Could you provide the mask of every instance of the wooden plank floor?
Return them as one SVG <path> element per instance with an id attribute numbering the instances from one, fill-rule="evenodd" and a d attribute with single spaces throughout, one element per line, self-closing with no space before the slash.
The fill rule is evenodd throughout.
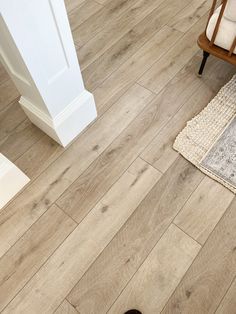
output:
<path id="1" fill-rule="evenodd" d="M 207 177 L 172 149 L 173 141 L 186 122 L 203 109 L 216 93 L 235 73 L 234 67 L 211 56 L 201 79 L 196 75 L 201 59 L 201 54 L 196 43 L 197 36 L 204 29 L 211 0 L 66 0 L 66 6 L 78 55 L 83 72 L 86 87 L 95 94 L 99 117 L 65 150 L 29 122 L 18 104 L 19 95 L 4 69 L 0 66 L 0 151 L 13 161 L 31 178 L 31 182 L 0 213 L 0 313 L 45 314 L 49 313 L 74 314 L 122 314 L 128 309 L 137 308 L 144 314 L 171 313 L 204 314 L 212 313 L 235 314 L 236 268 L 236 198 L 229 190 Z"/>

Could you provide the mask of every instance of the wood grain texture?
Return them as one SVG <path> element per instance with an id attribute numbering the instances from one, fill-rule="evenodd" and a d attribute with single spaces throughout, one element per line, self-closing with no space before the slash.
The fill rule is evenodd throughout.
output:
<path id="1" fill-rule="evenodd" d="M 6 79 L 8 80 L 2 81 L 0 83 L 0 111 L 4 109 L 12 102 L 19 98 L 19 93 L 15 87 L 13 83 L 10 79 Z"/>
<path id="2" fill-rule="evenodd" d="M 70 14 L 70 10 L 71 11 L 82 4 L 83 2 L 84 4 L 85 0 L 65 0 L 64 3 L 65 1 L 65 6 L 68 14 L 69 12 Z"/>
<path id="3" fill-rule="evenodd" d="M 172 77 L 185 65 L 187 61 L 191 59 L 196 53 L 198 50 L 195 34 L 201 33 L 202 28 L 203 30 L 207 20 L 207 15 L 205 15 L 195 24 L 192 27 L 169 51 L 160 61 L 156 62 L 154 66 L 141 77 L 138 81 L 141 85 L 146 87 L 154 92 L 159 92 Z"/>
<path id="4" fill-rule="evenodd" d="M 32 313 L 51 313 L 56 309 L 86 270 L 101 252 L 121 227 L 155 183 L 160 178 L 160 174 L 153 168 L 141 160 L 137 160 L 117 183 L 117 186 L 110 190 L 96 206 L 62 244 L 27 285 L 20 292 L 3 313 L 12 313 L 17 312 Z M 122 201 L 119 200 L 122 194 Z M 145 185 L 146 189 L 142 190 Z M 60 293 L 57 293 L 59 288 Z"/>
<path id="5" fill-rule="evenodd" d="M 183 230 L 188 234 L 199 242 L 199 243 L 204 244 L 210 234 L 230 204 L 234 197 L 233 193 L 215 181 L 206 176 L 177 216 L 174 222 Z"/>
<path id="6" fill-rule="evenodd" d="M 43 133 L 38 135 L 38 140 L 33 143 L 28 150 L 27 150 L 17 159 L 15 163 L 19 168 L 23 170 L 26 175 L 32 179 L 34 179 L 38 176 L 52 163 L 64 152 L 64 148 L 47 135 Z M 35 166 L 37 163 L 37 167 Z"/>
<path id="7" fill-rule="evenodd" d="M 0 111 L 0 124 L 1 128 L 0 139 L 0 147 L 5 140 L 6 142 L 7 137 L 14 132 L 17 127 L 25 120 L 26 120 L 26 116 L 22 109 L 20 107 L 17 101 L 15 101 L 10 104 L 4 109 Z"/>
<path id="8" fill-rule="evenodd" d="M 137 0 L 135 4 L 127 9 L 125 13 L 113 20 L 100 32 L 78 50 L 78 54 L 82 70 L 85 68 L 103 54 L 106 50 L 112 46 L 128 32 L 139 22 L 141 21 L 163 2 L 163 0 L 154 1 L 152 0 Z"/>
<path id="9" fill-rule="evenodd" d="M 175 15 L 175 16 L 168 25 L 182 32 L 186 32 L 209 10 L 212 4 L 212 1 L 208 0 L 202 0 L 198 1 L 194 0 L 182 10 Z"/>
<path id="10" fill-rule="evenodd" d="M 99 58 L 87 67 L 83 72 L 83 76 L 86 82 L 87 88 L 93 91 L 96 87 L 100 85 L 112 72 L 119 68 L 119 66 L 135 53 L 144 44 L 159 30 L 175 15 L 177 11 L 184 7 L 189 0 L 178 1 L 178 0 L 171 1 L 171 6 L 166 4 L 170 2 L 170 0 L 166 1 L 154 10 L 139 23 L 135 26 L 128 32 Z M 168 10 L 165 9 L 168 7 Z M 154 3 L 157 1 L 153 1 Z"/>
<path id="11" fill-rule="evenodd" d="M 224 314 L 235 313 L 236 305 L 236 297 L 235 299 L 236 291 L 236 281 L 235 279 L 224 297 L 221 303 L 216 312 L 216 314 Z"/>
<path id="12" fill-rule="evenodd" d="M 75 7 L 72 11 L 69 12 L 69 18 L 70 26 L 72 31 L 78 27 L 90 17 L 102 8 L 103 7 L 96 2 L 97 1 L 91 0 L 86 0 L 80 5 Z"/>
<path id="13" fill-rule="evenodd" d="M 198 253 L 201 247 L 200 245 L 176 227 L 171 225 L 151 252 L 132 279 L 122 292 L 108 313 L 123 313 L 128 309 L 134 308 L 139 310 L 143 313 L 155 314 L 160 312 L 185 273 Z"/>
<path id="14" fill-rule="evenodd" d="M 0 260 L 0 310 L 2 310 L 21 289 L 27 282 L 39 269 L 47 259 L 61 243 L 73 230 L 77 226 L 75 222 L 66 215 L 57 207 L 53 205 L 32 227 Z"/>
<path id="15" fill-rule="evenodd" d="M 204 176 L 199 171 L 190 164 L 181 158 L 179 158 L 161 179 L 157 183 L 149 193 L 126 223 L 78 283 L 68 297 L 69 301 L 77 308 L 80 313 L 92 313 L 96 311 L 99 313 L 106 313 L 115 300 L 143 262 L 158 241 L 187 199 L 201 181 Z"/>
<path id="16" fill-rule="evenodd" d="M 101 31 L 104 27 L 109 25 L 112 21 L 122 14 L 138 0 L 128 0 L 130 1 L 122 0 L 108 0 L 106 5 L 103 9 L 98 11 L 89 18 L 77 28 L 74 30 L 73 35 L 75 43 L 80 47 L 83 45 Z"/>
<path id="17" fill-rule="evenodd" d="M 98 109 L 98 113 L 101 114 L 109 108 L 134 82 L 160 58 L 167 52 L 170 48 L 180 37 L 181 33 L 172 30 L 171 28 L 165 26 L 159 31 L 149 40 L 132 56 L 125 62 L 102 83 L 99 87 L 94 90 L 94 94 L 96 101 Z"/>
<path id="18" fill-rule="evenodd" d="M 216 227 L 205 244 L 174 293 L 169 300 L 162 313 L 203 313 L 213 313 L 215 312 L 225 293 L 230 286 L 235 276 L 236 269 L 235 246 L 236 218 L 235 212 L 236 208 L 236 198 L 228 209 L 228 210 Z"/>
<path id="19" fill-rule="evenodd" d="M 12 161 L 16 161 L 19 158 L 33 145 L 38 142 L 38 141 L 44 134 L 40 129 L 35 126 L 26 118 L 23 122 L 18 125 L 15 129 L 8 133 L 7 137 L 5 137 L 5 138 L 0 145 L 0 151 L 8 158 Z M 17 118 L 17 119 L 20 118 L 19 114 Z"/>

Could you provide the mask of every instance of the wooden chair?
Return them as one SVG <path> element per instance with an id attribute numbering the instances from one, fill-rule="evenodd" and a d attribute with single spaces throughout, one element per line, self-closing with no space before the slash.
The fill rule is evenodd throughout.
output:
<path id="1" fill-rule="evenodd" d="M 208 58 L 210 54 L 215 56 L 228 62 L 234 65 L 236 65 L 236 55 L 234 52 L 236 45 L 236 35 L 232 42 L 231 47 L 227 50 L 223 48 L 218 45 L 215 45 L 215 41 L 219 30 L 221 26 L 222 19 L 224 15 L 225 9 L 228 2 L 228 0 L 224 0 L 222 1 L 220 10 L 214 29 L 211 39 L 209 40 L 207 36 L 207 29 L 211 18 L 215 12 L 217 1 L 218 0 L 213 0 L 213 2 L 205 31 L 200 35 L 198 39 L 198 43 L 199 47 L 203 50 L 203 59 L 198 73 L 200 77 L 201 76 L 203 72 L 207 59 Z M 232 1 L 236 1 L 236 0 L 229 0 Z M 235 28 L 236 26 L 236 21 L 235 23 Z M 227 34 L 224 35 L 227 36 Z"/>

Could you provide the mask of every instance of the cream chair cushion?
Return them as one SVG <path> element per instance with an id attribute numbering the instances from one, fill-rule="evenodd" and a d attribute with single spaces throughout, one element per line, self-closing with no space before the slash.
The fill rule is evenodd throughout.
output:
<path id="1" fill-rule="evenodd" d="M 214 44 L 229 51 L 231 47 L 236 35 L 236 0 L 229 0 L 225 9 L 224 15 L 223 15 L 217 35 Z M 215 27 L 218 17 L 220 12 L 221 6 L 216 9 L 214 13 L 210 19 L 206 32 L 207 37 L 210 41 L 211 40 Z M 235 47 L 234 54 L 236 54 L 236 49 Z"/>

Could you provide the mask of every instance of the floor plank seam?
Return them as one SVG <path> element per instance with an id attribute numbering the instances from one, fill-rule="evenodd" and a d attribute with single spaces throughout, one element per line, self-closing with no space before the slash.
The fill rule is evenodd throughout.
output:
<path id="1" fill-rule="evenodd" d="M 235 196 L 225 211 L 221 218 L 215 226 L 208 237 L 205 242 L 202 246 L 201 249 L 197 255 L 193 260 L 191 264 L 180 281 L 178 285 L 174 290 L 170 297 L 168 299 L 166 303 L 161 312 L 162 313 L 164 309 L 169 302 L 169 301 L 175 293 L 178 288 L 181 284 L 187 275 L 188 271 L 195 261 L 197 257 L 198 257 L 200 252 L 202 251 L 208 241 L 208 240 L 211 236 L 216 228 L 216 227 L 221 220 L 226 214 L 227 210 L 229 209 L 231 204 L 232 204 L 234 199 L 235 199 Z"/>
<path id="2" fill-rule="evenodd" d="M 57 308 L 56 308 L 54 312 L 53 310 L 53 314 L 56 313 L 59 308 L 60 308 L 64 301 L 67 301 L 73 308 L 76 312 L 76 313 L 81 314 L 77 311 L 76 307 L 73 306 L 69 301 L 70 300 L 68 300 L 65 298 L 64 298 Z M 64 314 L 66 314 L 65 312 Z"/>
<path id="3" fill-rule="evenodd" d="M 112 307 L 118 299 L 122 293 L 129 283 L 133 278 L 137 272 L 146 260 L 153 250 L 164 235 L 168 229 L 171 225 L 172 224 L 173 224 L 176 217 L 185 205 L 186 203 L 197 188 L 199 186 L 203 179 L 197 184 L 196 188 L 190 193 L 190 194 L 180 208 L 169 224 L 163 232 L 159 238 L 155 243 L 146 256 L 142 262 L 136 270 L 133 275 L 127 283 L 123 288 L 120 293 L 112 304 L 108 309 L 107 313 L 109 312 Z M 127 222 L 131 217 L 134 213 L 133 213 L 126 222 L 127 224 Z M 158 183 L 159 182 L 155 183 L 158 184 Z M 148 196 L 147 194 L 146 198 Z M 154 184 L 154 186 L 153 189 L 155 186 Z M 149 193 L 151 192 L 150 190 Z"/>
<path id="4" fill-rule="evenodd" d="M 182 35 L 179 39 L 178 41 L 180 41 L 184 36 L 190 32 L 190 31 L 195 25 L 198 21 L 197 21 L 187 30 L 188 31 L 184 33 L 178 30 L 176 30 L 183 34 Z M 194 56 L 198 53 L 199 53 L 200 49 L 201 48 L 196 47 L 197 49 L 196 53 L 188 59 L 186 63 L 188 63 L 193 57 Z M 179 43 L 177 42 L 172 45 L 168 51 L 166 51 L 165 55 L 174 48 L 175 45 Z M 137 80 L 139 80 L 142 76 L 146 75 L 145 74 L 148 70 L 144 72 Z M 152 66 L 154 66 L 160 59 L 161 61 L 161 58 L 155 62 Z M 165 87 L 172 79 L 172 78 L 167 82 L 166 83 Z M 204 16 L 207 16 L 206 12 L 201 18 L 204 18 Z M 168 21 L 165 25 L 169 27 L 171 27 L 167 24 L 169 23 Z M 184 68 L 186 64 L 181 68 L 180 72 L 183 68 Z M 176 13 L 176 15 L 181 11 L 181 10 Z M 139 84 L 143 87 L 146 87 L 141 84 Z M 156 93 L 159 94 L 159 93 L 160 92 Z M 172 26 L 171 28 L 173 29 Z M 151 66 L 149 69 L 150 70 Z M 179 71 L 176 73 L 177 74 Z"/>
<path id="5" fill-rule="evenodd" d="M 173 44 L 168 48 L 164 54 L 159 57 L 161 58 L 159 58 L 146 70 L 136 79 L 136 83 L 145 88 L 146 88 L 153 93 L 155 93 L 157 95 L 163 90 L 164 86 L 160 91 L 156 92 L 152 90 L 147 88 L 147 87 L 143 85 L 139 82 L 138 82 L 140 79 L 142 77 L 158 62 L 172 49 L 173 49 L 178 42 L 180 40 L 184 37 L 186 33 L 183 33 L 179 31 L 177 32 L 182 33 L 182 35 L 177 42 L 173 42 Z M 161 27 L 161 29 L 166 26 L 170 28 L 172 28 L 169 25 L 165 24 Z M 181 71 L 184 68 L 185 64 L 176 74 Z M 166 84 L 165 86 L 173 79 L 172 77 Z M 160 30 L 153 36 L 151 37 L 154 37 Z"/>
<path id="6" fill-rule="evenodd" d="M 78 226 L 79 224 L 73 217 L 66 212 L 63 210 L 65 209 L 63 209 L 55 202 L 53 202 L 53 205 L 55 205 L 68 217 L 72 220 L 73 220 L 76 225 Z"/>
<path id="7" fill-rule="evenodd" d="M 25 287 L 36 275 L 40 270 L 47 262 L 49 259 L 58 249 L 66 240 L 75 230 L 78 226 L 78 224 L 76 224 L 74 228 L 71 231 L 64 239 L 53 251 L 47 258 L 44 262 L 39 268 L 26 282 L 19 290 L 15 295 L 6 305 L 2 310 L 1 312 L 3 312 L 9 305 L 17 296 Z M 6 251 L 4 255 L 1 256 L 0 260 L 2 259 L 5 254 L 7 254 L 8 251 L 27 233 L 30 228 L 12 245 L 7 251 Z M 32 224 L 32 226 L 48 211 L 50 207 Z M 53 207 L 53 204 L 52 205 Z"/>
<path id="8" fill-rule="evenodd" d="M 195 239 L 181 228 L 182 227 L 178 226 L 178 223 L 177 225 L 174 221 L 173 224 L 174 225 L 185 234 L 187 234 L 185 235 L 191 238 L 191 239 L 197 243 L 202 247 L 202 245 L 199 241 Z"/>
<path id="9" fill-rule="evenodd" d="M 152 12 L 149 14 L 141 20 L 136 24 L 128 31 L 116 42 L 99 56 L 98 58 L 82 69 L 82 73 L 90 66 L 98 60 L 102 58 L 102 56 L 118 42 L 128 33 L 136 26 L 140 23 L 146 18 L 150 15 L 152 14 Z M 96 86 L 89 90 L 93 91 L 92 92 L 98 88 L 100 86 L 115 72 L 119 69 L 119 68 L 120 67 L 137 53 L 137 51 L 134 51 L 126 60 L 125 58 L 124 62 L 121 62 L 117 68 L 113 71 L 103 80 Z M 162 23 L 164 24 L 160 26 L 153 36 L 149 37 L 138 49 L 139 50 L 152 39 L 152 37 L 156 35 L 157 33 L 161 31 L 161 30 L 164 26 L 168 26 L 167 23 Z M 170 48 L 166 51 L 166 53 L 169 51 L 174 47 L 175 43 L 172 44 Z M 80 49 L 92 39 L 92 37 L 90 40 L 83 45 L 79 47 L 77 45 L 78 49 Z M 187 32 L 185 33 L 179 32 L 183 34 L 180 38 L 179 41 L 186 33 L 187 35 Z M 155 10 L 158 9 L 158 8 L 163 2 L 158 6 L 157 6 Z M 142 77 L 146 72 L 146 71 L 141 75 Z M 93 38 L 94 38 L 98 35 L 96 34 Z M 182 10 L 180 9 L 177 13 Z M 152 91 L 153 93 L 158 94 L 156 93 Z M 161 58 L 157 59 L 160 60 Z M 154 65 L 156 63 L 155 61 Z M 151 68 L 150 66 L 149 70 Z M 86 81 L 85 84 L 86 86 Z"/>
<path id="10" fill-rule="evenodd" d="M 6 109 L 17 101 L 19 101 L 20 97 L 21 96 L 17 96 L 14 100 L 10 101 L 3 109 L 0 109 L 0 115 L 4 110 L 8 110 Z"/>
<path id="11" fill-rule="evenodd" d="M 158 173 L 159 171 L 162 176 L 164 173 L 164 172 L 159 169 L 146 160 L 142 157 L 140 156 L 142 155 L 137 156 L 149 165 L 154 169 L 158 171 Z"/>
<path id="12" fill-rule="evenodd" d="M 171 82 L 176 75 L 185 68 L 186 64 L 184 64 L 181 68 L 181 69 L 177 71 L 177 72 L 174 76 L 169 78 L 169 79 L 166 83 L 164 87 L 157 93 L 154 91 L 153 92 L 150 88 L 149 90 L 157 95 L 159 95 L 161 91 L 163 91 L 167 84 Z M 200 49 L 196 47 L 196 51 L 192 56 L 187 59 L 187 63 L 189 63 L 191 59 L 199 53 Z M 150 67 L 149 70 L 145 71 L 146 72 L 142 74 L 137 80 L 138 81 L 141 77 L 145 75 L 145 73 L 151 69 Z M 144 84 L 143 86 L 140 82 L 138 83 L 141 87 L 146 88 L 147 88 Z M 152 66 L 156 66 L 154 65 L 161 60 L 161 58 L 155 62 Z M 171 50 L 169 50 L 165 53 L 167 53 Z M 174 47 L 173 45 L 172 48 Z"/>
<path id="13" fill-rule="evenodd" d="M 225 297 L 230 289 L 234 283 L 236 278 L 236 275 L 235 275 L 232 280 L 232 281 L 229 286 L 226 290 L 223 296 L 220 300 L 218 306 L 217 305 L 215 312 L 214 310 L 214 314 L 217 313 L 217 312 Z M 226 313 L 229 314 L 231 313 Z"/>
<path id="14" fill-rule="evenodd" d="M 110 49 L 114 46 L 120 41 L 132 30 L 145 19 L 150 15 L 152 14 L 152 12 L 148 14 L 144 17 L 144 18 L 140 20 L 134 25 L 133 25 L 131 29 L 126 32 L 120 37 L 109 47 L 94 60 L 82 68 L 82 74 L 84 70 L 85 70 L 94 63 L 100 58 Z M 150 41 L 151 41 L 154 36 L 162 30 L 165 26 L 169 28 L 174 29 L 168 25 L 166 24 L 168 23 L 164 23 L 156 30 L 155 34 L 154 34 L 145 41 L 138 49 L 138 51 L 145 45 Z M 98 35 L 99 35 L 102 30 L 87 42 L 81 46 L 76 45 L 77 49 L 78 50 L 85 46 L 87 44 Z M 105 80 L 93 89 L 92 90 L 92 91 L 101 85 L 110 75 L 120 69 L 118 68 L 111 72 L 108 77 L 105 78 Z M 134 56 L 137 52 L 136 50 L 132 55 L 127 58 L 124 62 L 119 65 L 119 67 L 128 60 Z M 164 3 L 162 2 L 154 9 L 156 10 Z M 174 43 L 169 47 L 168 51 L 174 46 L 176 42 L 172 42 Z M 184 35 L 185 33 L 177 30 L 175 30 Z M 161 57 L 160 55 L 160 57 L 159 60 Z M 151 67 L 150 65 L 150 67 L 149 70 Z"/>
<path id="15" fill-rule="evenodd" d="M 105 83 L 108 78 L 117 71 L 119 70 L 119 68 L 129 60 L 133 58 L 133 56 L 138 52 L 136 51 L 129 56 L 129 57 L 119 64 L 119 67 L 111 72 L 108 76 L 105 77 L 105 79 L 101 81 L 98 85 L 91 89 L 92 92 L 96 90 L 100 86 Z M 125 33 L 123 37 L 122 37 L 115 43 L 99 56 L 98 58 L 82 69 L 82 75 L 85 70 L 99 59 L 101 59 L 106 52 L 110 49 L 126 35 L 131 31 L 129 29 L 129 31 Z M 139 50 L 143 48 L 153 37 L 163 29 L 163 27 L 167 26 L 170 28 L 166 23 L 162 25 L 161 25 L 155 33 L 145 41 L 144 42 L 138 49 Z M 154 63 L 137 78 L 135 82 L 137 83 L 138 80 L 158 61 L 162 59 L 161 58 L 165 55 L 161 55 Z M 165 53 L 165 54 L 169 51 L 175 46 L 176 42 L 174 42 Z M 159 94 L 159 92 L 157 93 L 149 89 L 151 92 L 157 95 Z M 183 37 L 186 33 L 183 33 L 179 40 Z M 148 88 L 139 84 L 140 85 L 143 87 L 148 89 Z M 79 50 L 82 47 L 78 47 Z M 138 23 L 139 24 L 141 21 Z M 131 30 L 133 29 L 132 27 Z M 86 81 L 85 84 L 86 86 Z"/>
<path id="16" fill-rule="evenodd" d="M 181 111 L 184 106 L 188 101 L 187 99 L 186 101 L 182 103 L 182 104 L 173 115 L 166 123 L 157 133 L 150 142 L 144 149 L 140 154 L 140 158 L 147 162 L 148 163 L 156 169 L 162 173 L 164 173 L 170 168 L 173 163 L 169 165 L 165 172 L 161 171 L 159 168 L 142 157 L 141 156 L 143 153 L 147 148 L 155 139 L 158 135 L 168 124 L 169 122 L 170 124 L 172 120 L 176 118 L 174 117 Z M 201 84 L 197 89 L 198 90 L 193 91 L 193 93 L 188 97 L 191 98 L 196 92 L 202 88 Z M 178 155 L 179 156 L 180 156 L 179 152 Z M 180 129 L 179 131 L 181 131 Z"/>
<path id="17" fill-rule="evenodd" d="M 80 278 L 70 290 L 66 296 L 65 295 L 65 299 L 69 302 L 70 301 L 66 298 L 70 295 L 71 292 L 78 283 L 86 274 L 96 261 L 102 254 L 103 252 L 109 245 L 114 239 L 116 236 L 124 226 L 131 218 L 134 214 L 138 207 L 141 203 L 147 196 L 155 186 L 155 183 L 154 185 L 149 191 L 145 197 L 137 204 L 136 208 L 126 220 L 122 226 L 118 229 L 114 235 L 107 244 L 98 255 L 94 260 L 88 267 L 81 277 Z M 86 214 L 85 218 L 87 216 Z"/>
<path id="18" fill-rule="evenodd" d="M 160 128 L 155 134 L 153 137 L 147 144 L 140 153 L 140 155 L 142 154 L 147 147 L 153 140 L 162 130 L 162 129 L 166 127 L 166 126 L 173 118 L 177 113 L 184 105 L 187 101 L 187 99 L 173 114 Z M 169 81 L 168 82 L 165 86 L 165 87 L 163 87 L 157 95 L 157 96 L 163 91 L 168 83 L 177 76 L 178 73 L 183 70 L 184 67 L 182 67 L 180 71 L 178 71 L 174 77 Z M 194 91 L 190 96 L 194 94 Z M 196 55 L 198 53 L 197 51 Z M 140 85 L 140 86 L 144 87 L 141 85 Z"/>
<path id="19" fill-rule="evenodd" d="M 83 45 L 79 46 L 79 48 L 83 47 L 86 44 L 91 40 L 97 36 L 100 32 L 106 28 L 106 24 L 100 29 L 101 30 L 97 33 L 86 42 Z M 90 19 L 92 19 L 93 16 L 96 15 L 97 12 L 96 12 L 93 14 L 87 19 L 72 31 L 75 31 L 82 25 Z M 123 14 L 124 16 L 125 12 L 123 12 L 119 14 L 118 13 L 117 18 L 123 17 L 122 16 Z M 104 6 L 98 11 L 103 10 L 107 8 L 106 5 L 102 5 Z M 131 8 L 135 5 L 131 5 L 131 6 L 126 9 Z M 100 2 L 99 5 L 101 5 Z M 78 44 L 76 45 L 78 46 Z"/>

